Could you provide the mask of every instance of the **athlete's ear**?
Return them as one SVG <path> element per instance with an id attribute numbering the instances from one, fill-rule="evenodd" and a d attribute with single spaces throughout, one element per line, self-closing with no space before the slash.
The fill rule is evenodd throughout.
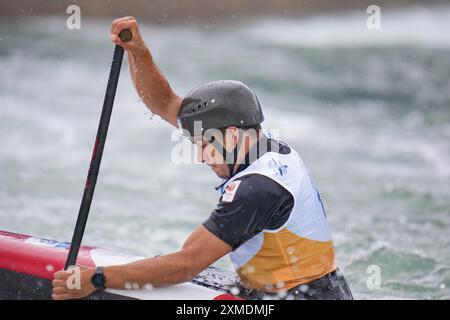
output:
<path id="1" fill-rule="evenodd" d="M 239 135 L 239 128 L 232 126 L 230 127 L 228 127 L 226 131 L 227 140 L 229 140 L 231 149 L 234 149 L 238 143 Z"/>

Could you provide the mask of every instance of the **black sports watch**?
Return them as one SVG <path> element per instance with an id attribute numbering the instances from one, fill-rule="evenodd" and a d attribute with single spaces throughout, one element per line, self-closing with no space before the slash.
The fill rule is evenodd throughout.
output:
<path id="1" fill-rule="evenodd" d="M 94 286 L 96 289 L 97 290 L 102 290 L 106 289 L 106 280 L 105 276 L 103 272 L 103 267 L 99 266 L 97 266 L 95 272 L 91 278 L 91 281 Z"/>

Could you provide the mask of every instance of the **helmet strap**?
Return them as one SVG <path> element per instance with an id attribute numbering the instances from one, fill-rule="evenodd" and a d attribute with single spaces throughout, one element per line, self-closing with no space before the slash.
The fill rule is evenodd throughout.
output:
<path id="1" fill-rule="evenodd" d="M 221 154 L 223 157 L 226 163 L 228 159 L 232 159 L 232 163 L 227 163 L 228 168 L 230 176 L 231 177 L 232 176 L 234 172 L 234 168 L 237 162 L 238 158 L 238 153 L 242 145 L 243 139 L 243 130 L 239 128 L 238 132 L 239 132 L 238 140 L 236 145 L 233 149 L 233 150 L 229 152 L 225 147 L 225 140 L 226 130 L 221 145 L 217 139 L 213 139 L 211 143 L 217 151 L 221 152 Z"/>
<path id="2" fill-rule="evenodd" d="M 227 151 L 223 145 L 223 154 L 226 162 L 227 158 L 228 159 L 232 156 L 233 162 L 228 164 L 229 173 L 230 177 L 232 177 L 234 173 L 234 169 L 238 159 L 238 153 L 242 145 L 243 139 L 243 130 L 239 128 L 238 132 L 239 132 L 238 140 L 236 145 L 231 152 Z"/>

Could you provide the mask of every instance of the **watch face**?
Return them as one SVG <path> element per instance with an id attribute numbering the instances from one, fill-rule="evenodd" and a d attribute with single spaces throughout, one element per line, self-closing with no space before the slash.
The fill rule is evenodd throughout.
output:
<path id="1" fill-rule="evenodd" d="M 105 278 L 103 274 L 94 274 L 92 277 L 92 281 L 93 285 L 97 288 L 103 288 L 105 284 Z"/>

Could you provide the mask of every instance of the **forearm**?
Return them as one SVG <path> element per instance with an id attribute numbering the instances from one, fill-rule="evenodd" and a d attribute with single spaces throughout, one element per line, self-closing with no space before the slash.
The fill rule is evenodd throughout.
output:
<path id="1" fill-rule="evenodd" d="M 143 288 L 147 285 L 154 287 L 158 287 L 185 282 L 191 280 L 196 274 L 186 261 L 187 260 L 180 257 L 180 252 L 172 254 L 146 259 L 123 265 L 105 267 L 104 272 L 106 279 L 106 287 L 114 289 L 129 289 L 128 284 L 134 288 L 137 284 L 139 288 Z"/>
<path id="2" fill-rule="evenodd" d="M 155 113 L 160 115 L 164 114 L 175 107 L 171 104 L 179 104 L 181 100 L 174 92 L 166 78 L 155 64 L 150 51 L 147 49 L 141 52 L 128 54 L 131 76 L 136 90 L 139 96 L 152 113 Z"/>

